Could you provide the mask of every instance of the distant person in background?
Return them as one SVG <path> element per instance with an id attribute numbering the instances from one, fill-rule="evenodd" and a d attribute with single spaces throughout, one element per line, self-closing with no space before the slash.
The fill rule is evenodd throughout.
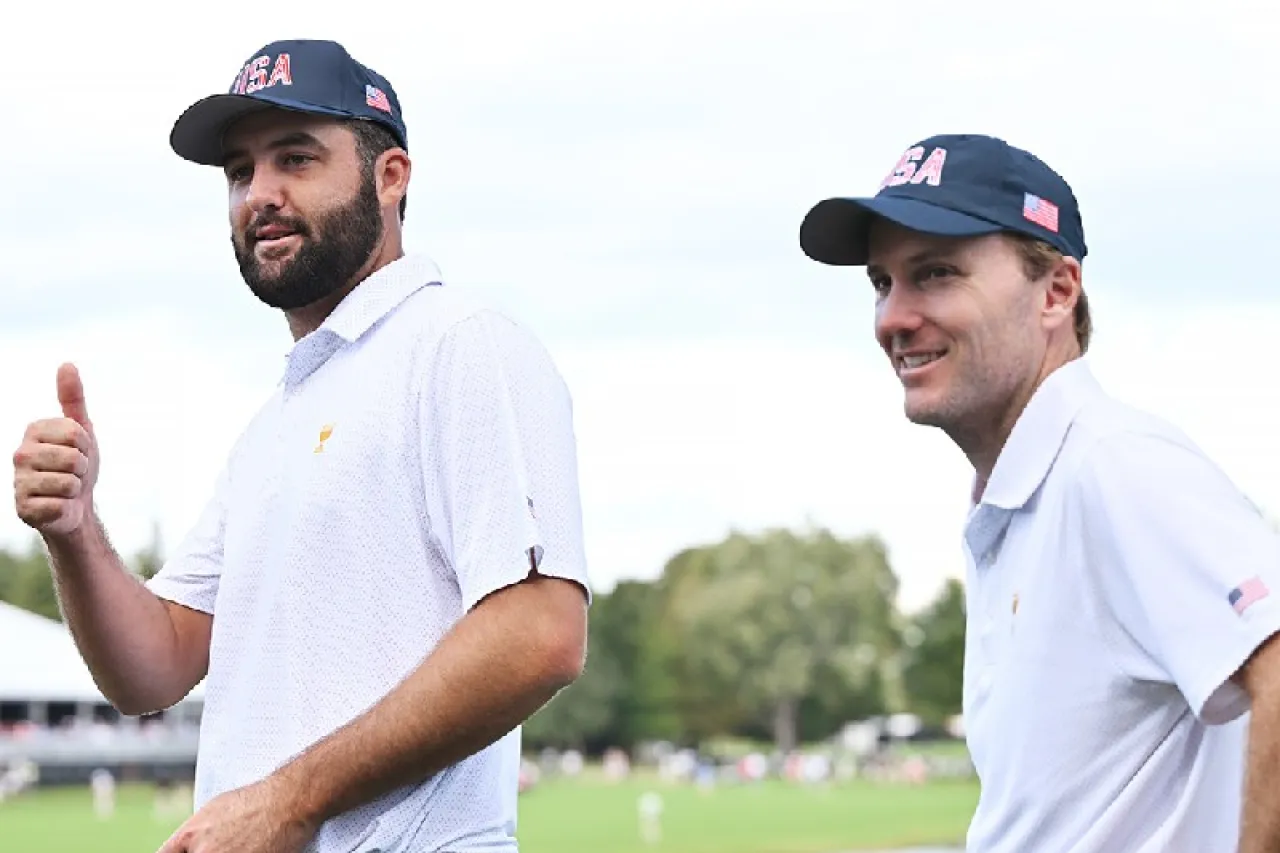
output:
<path id="1" fill-rule="evenodd" d="M 411 167 L 401 105 L 389 82 L 332 41 L 281 41 L 257 50 L 234 76 L 230 92 L 201 99 L 177 119 L 170 141 L 179 156 L 225 173 L 232 248 L 246 283 L 258 300 L 283 312 L 294 339 L 278 388 L 237 440 L 206 511 L 160 572 L 144 586 L 131 575 L 111 547 L 94 508 L 100 454 L 79 373 L 67 364 L 56 375 L 62 416 L 32 423 L 14 457 L 17 512 L 46 542 L 63 611 L 82 654 L 106 696 L 125 714 L 170 708 L 207 674 L 195 793 L 196 812 L 162 848 L 163 853 L 330 853 L 412 851 L 512 853 L 515 842 L 521 723 L 582 672 L 589 600 L 570 394 L 544 346 L 523 326 L 447 286 L 431 259 L 404 253 L 402 225 Z M 169 489 L 189 488 L 175 465 Z"/>
<path id="2" fill-rule="evenodd" d="M 647 845 L 656 845 L 662 841 L 662 814 L 664 805 L 662 795 L 654 791 L 646 791 L 637 798 L 637 806 L 641 841 Z"/>
<path id="3" fill-rule="evenodd" d="M 99 819 L 108 819 L 114 815 L 116 802 L 116 781 L 114 776 L 107 768 L 97 768 L 90 773 L 90 784 L 95 814 Z"/>
<path id="4" fill-rule="evenodd" d="M 968 565 L 964 721 L 982 792 L 967 840 L 969 853 L 1161 853 L 1280 850 L 1280 646 L 1270 641 L 1280 624 L 1280 539 L 1229 479 L 1179 429 L 1108 396 L 1084 358 L 1093 328 L 1081 281 L 1086 245 L 1076 198 L 1065 180 L 1032 154 L 983 135 L 942 135 L 910 146 L 871 198 L 827 198 L 807 212 L 799 240 L 808 257 L 828 265 L 865 267 L 875 301 L 875 334 L 903 388 L 908 420 L 943 430 L 969 459 L 975 472 L 963 546 Z M 936 488 L 924 471 L 903 472 L 925 492 Z"/>

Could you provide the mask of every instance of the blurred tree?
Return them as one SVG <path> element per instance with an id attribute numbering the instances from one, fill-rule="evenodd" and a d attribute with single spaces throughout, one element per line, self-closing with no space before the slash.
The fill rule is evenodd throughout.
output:
<path id="1" fill-rule="evenodd" d="M 149 580 L 162 568 L 164 561 L 163 543 L 161 529 L 158 521 L 153 522 L 151 542 L 134 558 L 132 568 L 135 574 L 143 580 Z"/>
<path id="2" fill-rule="evenodd" d="M 799 706 L 798 735 L 801 742 L 810 742 L 829 737 L 851 721 L 864 719 L 897 709 L 893 707 L 888 695 L 890 691 L 887 686 L 891 673 L 886 670 L 881 678 L 869 678 L 858 684 L 849 682 L 836 667 L 829 663 L 819 666 L 814 678 L 814 688 L 804 698 Z M 887 659 L 881 659 L 882 666 L 887 665 Z"/>
<path id="3" fill-rule="evenodd" d="M 680 648 L 674 634 L 659 629 L 660 601 L 655 584 L 650 613 L 645 623 L 637 657 L 633 662 L 628 689 L 622 697 L 620 712 L 621 725 L 616 745 L 629 748 L 645 740 L 659 740 L 677 742 L 689 740 L 689 733 L 685 723 L 685 700 L 675 664 L 680 658 Z"/>
<path id="4" fill-rule="evenodd" d="M 61 615 L 45 548 L 39 537 L 34 537 L 26 553 L 14 553 L 0 548 L 0 600 L 44 616 L 61 621 Z M 144 580 L 153 576 L 163 562 L 159 524 L 154 527 L 152 543 L 128 562 L 132 571 Z"/>
<path id="5" fill-rule="evenodd" d="M 669 656 L 658 629 L 660 591 L 656 584 L 639 581 L 622 581 L 606 596 L 601 597 L 593 609 L 592 620 L 599 628 L 598 644 L 602 653 L 615 662 L 622 677 L 622 683 L 615 696 L 613 727 L 609 733 L 610 745 L 628 748 L 645 739 L 678 737 L 680 731 L 679 722 L 671 710 L 676 690 L 665 663 Z"/>
<path id="6" fill-rule="evenodd" d="M 701 655 L 688 653 L 698 639 L 688 622 L 688 603 L 706 595 L 720 570 L 715 556 L 722 544 L 688 548 L 674 555 L 665 566 L 658 584 L 659 603 L 646 656 L 649 667 L 664 674 L 666 690 L 661 694 L 662 703 L 676 723 L 677 740 L 691 746 L 718 735 L 739 731 L 753 723 L 751 709 L 745 706 L 737 689 L 738 672 L 706 665 Z"/>
<path id="7" fill-rule="evenodd" d="M 44 547 L 40 539 L 34 538 L 26 553 L 17 554 L 0 550 L 0 600 L 52 619 L 61 621 L 61 615 Z"/>
<path id="8" fill-rule="evenodd" d="M 13 591 L 20 571 L 19 564 L 22 558 L 0 547 L 0 601 L 17 605 Z"/>
<path id="9" fill-rule="evenodd" d="M 958 580 L 949 579 L 933 603 L 915 619 L 908 633 L 908 648 L 903 675 L 912 710 L 929 724 L 940 724 L 949 716 L 960 713 L 962 708 L 965 629 L 965 595 L 963 586 Z"/>
<path id="10" fill-rule="evenodd" d="M 719 544 L 703 549 L 700 559 L 688 558 L 678 580 L 679 593 L 667 599 L 684 654 L 683 667 L 687 684 L 718 693 L 727 712 L 740 711 L 768 724 L 778 749 L 785 751 L 796 747 L 801 704 L 818 691 L 819 681 L 834 682 L 853 694 L 871 698 L 882 688 L 883 662 L 898 648 L 899 638 L 894 626 L 897 585 L 882 543 L 874 537 L 842 541 L 823 529 L 800 534 L 773 529 L 755 537 L 735 533 Z"/>

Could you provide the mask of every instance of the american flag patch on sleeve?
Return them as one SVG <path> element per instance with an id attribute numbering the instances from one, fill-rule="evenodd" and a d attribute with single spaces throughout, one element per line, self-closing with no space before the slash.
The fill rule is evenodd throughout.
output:
<path id="1" fill-rule="evenodd" d="M 1261 579 L 1256 576 L 1245 581 L 1230 591 L 1228 595 L 1228 601 L 1237 614 L 1243 615 L 1247 608 L 1258 601 L 1266 598 L 1269 594 L 1269 589 Z"/>

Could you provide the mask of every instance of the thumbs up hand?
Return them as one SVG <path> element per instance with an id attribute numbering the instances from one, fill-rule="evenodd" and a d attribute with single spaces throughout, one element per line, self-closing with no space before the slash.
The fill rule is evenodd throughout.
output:
<path id="1" fill-rule="evenodd" d="M 92 492 L 98 478 L 99 462 L 97 445 L 85 402 L 84 391 L 78 371 L 72 364 L 63 364 L 57 372 L 57 394 L 63 417 L 36 421 L 28 426 L 22 442 L 14 454 L 16 509 L 21 520 L 47 538 L 66 536 L 77 532 L 93 514 Z"/>

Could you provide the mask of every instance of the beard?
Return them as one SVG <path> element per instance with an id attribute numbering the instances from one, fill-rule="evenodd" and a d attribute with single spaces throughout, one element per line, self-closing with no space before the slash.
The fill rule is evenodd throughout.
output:
<path id="1" fill-rule="evenodd" d="M 373 253 L 382 232 L 381 210 L 372 174 L 363 176 L 360 188 L 351 200 L 317 218 L 313 224 L 301 218 L 279 216 L 269 210 L 255 219 L 247 231 L 243 245 L 232 237 L 233 249 L 242 277 L 254 295 L 267 306 L 286 311 L 305 307 L 337 292 L 351 282 Z M 290 258 L 261 261 L 255 253 L 257 241 L 252 235 L 258 229 L 268 225 L 284 226 L 297 234 L 302 243 Z"/>

